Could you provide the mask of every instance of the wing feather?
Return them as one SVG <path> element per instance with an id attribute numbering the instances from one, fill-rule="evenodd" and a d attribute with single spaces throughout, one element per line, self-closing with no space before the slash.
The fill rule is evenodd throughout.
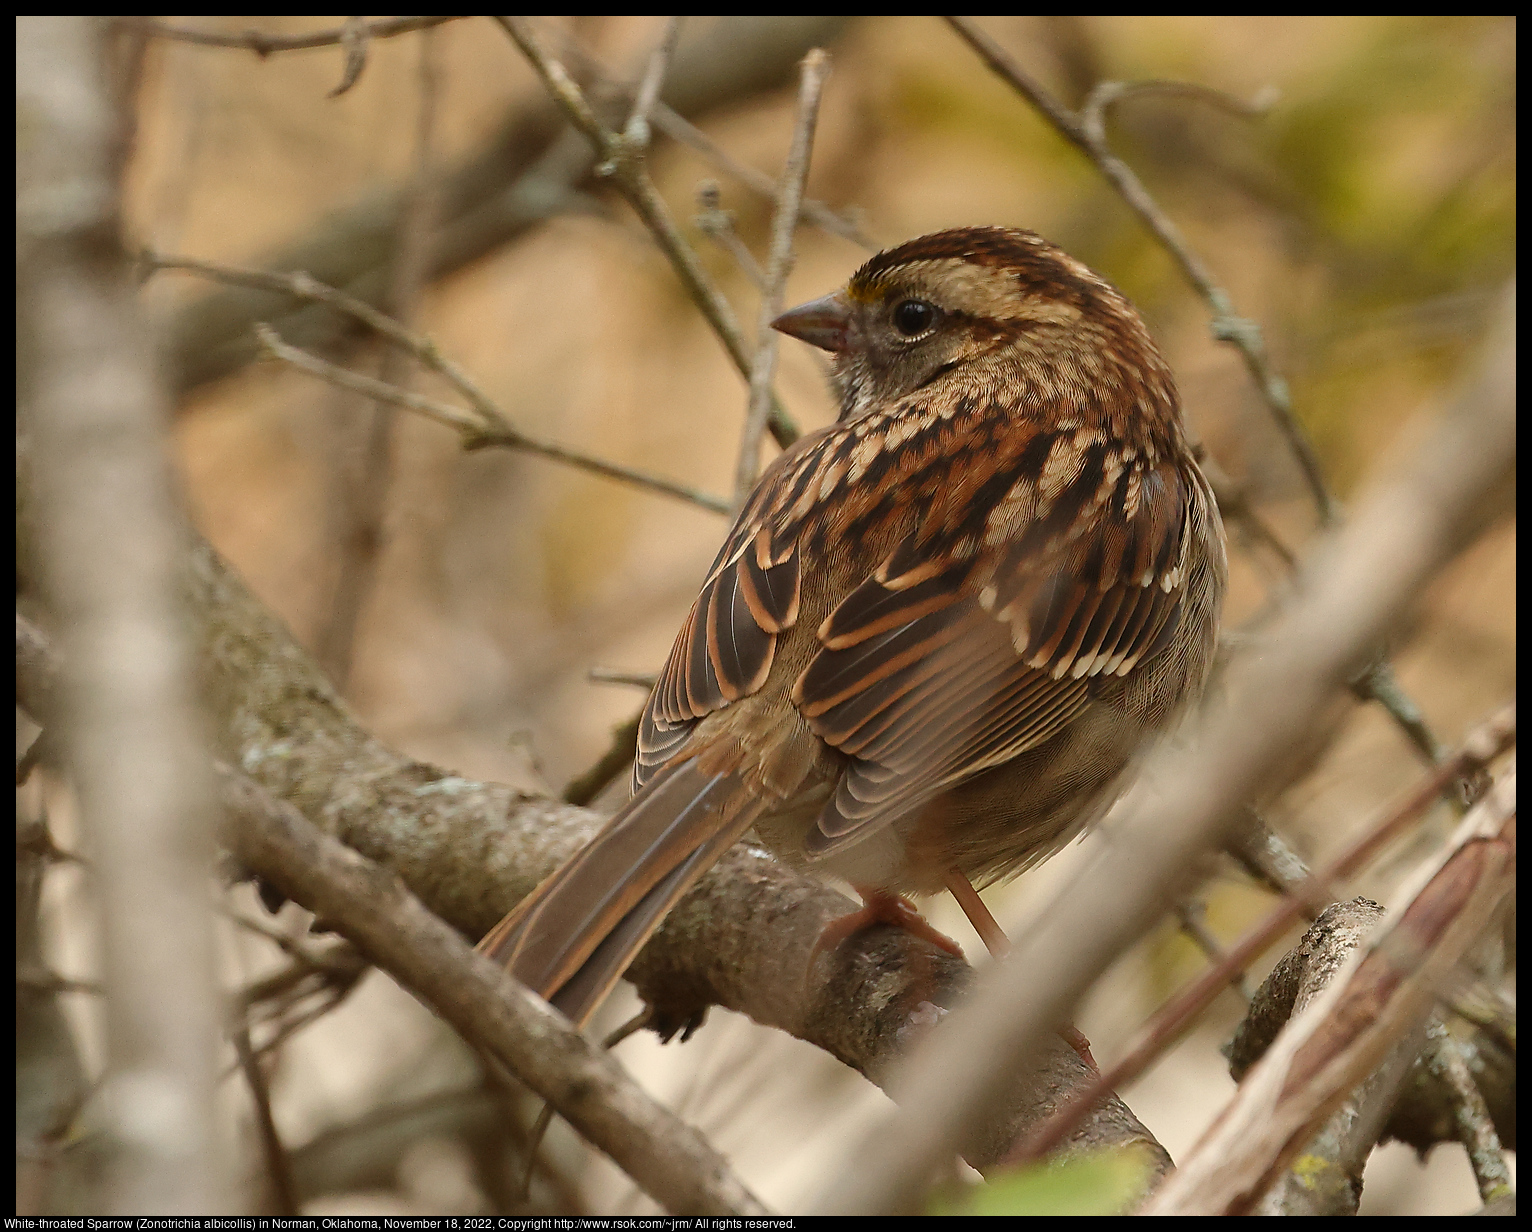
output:
<path id="1" fill-rule="evenodd" d="M 808 841 L 809 851 L 823 855 L 921 807 L 938 792 L 1055 737 L 1088 703 L 1099 677 L 1125 675 L 1167 645 L 1180 619 L 1191 512 L 1189 482 L 1176 466 L 1140 458 L 1109 467 L 1101 445 L 1089 443 L 1078 460 L 1061 459 L 1046 500 L 1013 490 L 1002 504 L 1035 514 L 978 557 L 942 551 L 940 540 L 911 535 L 829 614 L 818 631 L 821 648 L 795 683 L 794 699 L 816 733 L 851 759 Z"/>

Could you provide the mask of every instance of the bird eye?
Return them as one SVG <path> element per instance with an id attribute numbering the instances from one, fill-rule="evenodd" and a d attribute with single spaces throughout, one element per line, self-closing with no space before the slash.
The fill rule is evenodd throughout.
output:
<path id="1" fill-rule="evenodd" d="M 936 319 L 936 310 L 930 303 L 917 299 L 908 299 L 899 303 L 893 310 L 892 319 L 894 326 L 898 332 L 906 337 L 913 338 L 927 331 L 933 326 Z"/>

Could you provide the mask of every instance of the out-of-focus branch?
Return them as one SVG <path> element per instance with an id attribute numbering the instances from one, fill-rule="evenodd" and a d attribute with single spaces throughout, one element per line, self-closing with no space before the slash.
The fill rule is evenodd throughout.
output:
<path id="1" fill-rule="evenodd" d="M 716 167 L 761 195 L 775 200 L 777 187 L 769 175 L 734 159 L 704 133 L 671 109 L 662 105 L 655 110 L 654 126 L 674 139 L 693 148 Z M 879 246 L 866 235 L 859 221 L 848 213 L 838 213 L 822 202 L 805 197 L 800 204 L 799 219 L 826 232 L 844 238 L 868 251 L 875 251 Z"/>
<path id="2" fill-rule="evenodd" d="M 650 117 L 652 125 L 673 139 L 692 148 L 715 167 L 760 195 L 774 201 L 778 198 L 779 186 L 770 175 L 737 160 L 703 132 L 663 102 L 657 102 Z M 871 252 L 878 247 L 865 233 L 858 218 L 850 212 L 838 213 L 822 202 L 806 197 L 800 202 L 799 221 L 850 241 Z M 616 88 L 610 85 L 612 75 L 607 67 L 570 37 L 558 41 L 562 52 L 595 80 L 593 87 L 604 90 Z"/>
<path id="3" fill-rule="evenodd" d="M 1167 745 L 1149 756 L 1138 780 L 1115 809 L 1097 858 L 1061 892 L 1029 935 L 909 1062 L 904 1111 L 872 1126 L 842 1175 L 850 1179 L 821 1203 L 830 1212 L 860 1213 L 906 1211 L 918 1201 L 937 1166 L 965 1143 L 968 1125 L 991 1109 L 995 1091 L 1064 1020 L 1095 977 L 1154 923 L 1196 870 L 1200 854 L 1221 844 L 1242 818 L 1242 806 L 1258 796 L 1320 708 L 1436 570 L 1477 534 L 1496 511 L 1485 499 L 1514 467 L 1515 413 L 1514 289 L 1509 289 L 1473 378 L 1410 464 L 1374 487 L 1351 521 L 1317 547 L 1299 578 L 1292 604 L 1263 641 L 1260 654 L 1235 658 L 1218 695 L 1205 701 L 1186 744 Z"/>
<path id="4" fill-rule="evenodd" d="M 806 55 L 801 67 L 796 123 L 777 195 L 758 324 L 756 352 L 749 372 L 749 396 L 737 467 L 734 500 L 739 507 L 753 487 L 759 466 L 760 445 L 771 404 L 771 390 L 776 368 L 779 336 L 770 323 L 782 312 L 786 281 L 793 264 L 793 242 L 811 158 L 820 98 L 828 68 L 828 56 L 819 48 Z"/>
<path id="5" fill-rule="evenodd" d="M 617 1062 L 493 963 L 474 952 L 461 936 L 430 912 L 393 875 L 311 826 L 298 811 L 243 775 L 227 770 L 221 774 L 222 797 L 232 847 L 242 862 L 333 923 L 340 924 L 362 950 L 462 1033 L 505 1063 L 632 1176 L 646 1192 L 669 1211 L 705 1214 L 762 1214 L 764 1209 L 700 1135 L 642 1092 Z"/>
<path id="6" fill-rule="evenodd" d="M 1412 788 L 1403 799 L 1389 807 L 1317 875 L 1307 875 L 1284 887 L 1283 899 L 1256 925 L 1156 1013 L 1148 1024 L 1136 1034 L 1122 1057 L 1106 1069 L 1076 1105 L 1067 1106 L 1052 1123 L 1039 1128 L 1014 1154 L 1016 1163 L 1040 1157 L 1061 1142 L 1094 1096 L 1126 1086 L 1183 1034 L 1229 982 L 1269 948 L 1305 913 L 1315 919 L 1335 897 L 1337 888 L 1363 869 L 1391 842 L 1399 837 L 1436 799 L 1443 785 L 1460 777 L 1474 775 L 1514 745 L 1516 737 L 1515 706 L 1509 706 L 1471 732 L 1461 749 Z"/>
<path id="7" fill-rule="evenodd" d="M 375 402 L 355 423 L 344 425 L 330 452 L 331 481 L 327 486 L 331 544 L 336 556 L 336 580 L 317 644 L 320 662 L 344 692 L 349 688 L 358 622 L 371 591 L 385 544 L 386 507 L 394 470 L 395 407 Z M 413 176 L 405 192 L 384 301 L 385 310 L 406 330 L 415 319 L 423 281 L 427 241 L 435 200 L 435 128 L 440 86 L 439 43 L 435 30 L 426 28 L 417 39 L 417 108 Z M 346 27 L 354 33 L 347 46 L 346 77 L 331 97 L 350 88 L 364 67 L 367 43 L 360 18 L 351 17 Z M 407 353 L 386 347 L 378 363 L 378 378 L 386 384 L 409 388 L 415 373 Z M 361 442 L 359 468 L 346 465 L 349 450 L 343 442 Z"/>
<path id="8" fill-rule="evenodd" d="M 496 428 L 474 413 L 334 365 L 282 342 L 269 326 L 257 325 L 257 334 L 267 354 L 337 387 L 366 395 L 376 401 L 414 411 L 460 432 L 466 449 L 503 447 L 535 454 L 608 478 L 616 479 L 695 504 L 715 512 L 727 512 L 727 504 L 717 497 L 614 463 L 606 462 L 555 444 L 533 438 L 508 425 Z"/>
<path id="9" fill-rule="evenodd" d="M 647 126 L 635 133 L 609 131 L 565 67 L 549 53 L 529 22 L 523 17 L 497 16 L 497 20 L 535 68 L 548 91 L 572 123 L 588 139 L 598 159 L 596 174 L 609 180 L 634 209 L 671 264 L 691 298 L 718 337 L 741 375 L 748 381 L 753 360 L 732 308 L 713 284 L 687 240 L 683 236 L 649 176 L 646 163 L 649 144 Z M 773 395 L 769 421 L 773 436 L 784 448 L 800 435 L 796 426 Z"/>
<path id="10" fill-rule="evenodd" d="M 591 171 L 596 161 L 584 139 L 568 130 L 552 101 L 539 94 L 510 109 L 498 129 L 482 145 L 439 170 L 437 209 L 426 257 L 425 278 L 435 281 L 507 243 L 553 215 L 578 207 L 599 184 Z M 839 16 L 728 15 L 680 45 L 659 101 L 692 120 L 789 80 L 798 59 L 811 47 L 832 40 L 847 19 Z M 178 395 L 233 372 L 256 357 L 252 328 L 256 321 L 272 322 L 291 344 L 327 352 L 354 334 L 354 324 L 315 304 L 294 309 L 285 296 L 252 289 L 223 288 L 178 310 L 170 324 L 172 383 Z M 373 305 L 382 304 L 405 188 L 383 188 L 323 218 L 258 261 L 266 269 L 302 270 Z"/>
<path id="11" fill-rule="evenodd" d="M 164 39 L 198 45 L 250 50 L 263 59 L 274 53 L 361 42 L 369 39 L 393 37 L 457 20 L 462 20 L 462 16 L 410 16 L 383 19 L 371 22 L 348 23 L 339 28 L 302 35 L 270 35 L 254 30 L 229 34 L 177 26 L 153 19 L 138 17 L 115 19 L 119 22 Z"/>
<path id="12" fill-rule="evenodd" d="M 1443 1024 L 1438 1021 L 1434 1025 L 1425 1061 L 1453 1095 L 1453 1110 L 1459 1138 L 1466 1150 L 1478 1184 L 1481 1200 L 1487 1204 L 1512 1191 L 1511 1179 L 1497 1131 L 1485 1099 L 1470 1070 L 1458 1041 L 1450 1035 Z"/>
<path id="13" fill-rule="evenodd" d="M 288 1218 L 299 1216 L 301 1212 L 294 1188 L 287 1154 L 272 1114 L 269 1088 L 260 1059 L 252 1049 L 248 1023 L 241 1021 L 234 1025 L 231 1035 L 239 1065 L 250 1091 L 255 1112 L 257 1130 L 261 1140 L 272 1201 L 276 1214 Z"/>
<path id="14" fill-rule="evenodd" d="M 465 450 L 496 447 L 521 450 L 696 504 L 713 512 L 728 513 L 727 501 L 646 473 L 533 438 L 520 431 L 465 370 L 441 353 L 432 339 L 411 330 L 369 304 L 319 282 L 303 272 L 283 274 L 231 267 L 209 262 L 146 253 L 139 259 L 149 269 L 188 271 L 233 284 L 281 291 L 295 297 L 325 304 L 352 317 L 410 355 L 421 365 L 443 377 L 471 404 L 468 411 L 340 367 L 282 342 L 274 329 L 257 322 L 256 333 L 266 353 L 341 388 L 424 415 L 460 432 Z"/>
<path id="15" fill-rule="evenodd" d="M 570 781 L 561 794 L 561 798 L 568 803 L 583 806 L 591 802 L 632 763 L 635 756 L 640 717 L 638 713 L 613 729 L 612 743 L 593 766 Z"/>
<path id="16" fill-rule="evenodd" d="M 1493 921 L 1514 886 L 1516 778 L 1513 767 L 1465 818 L 1449 846 L 1403 884 L 1383 924 L 1346 964 L 1320 996 L 1290 1022 L 1243 1081 L 1234 1099 L 1144 1210 L 1147 1215 L 1241 1214 L 1248 1212 L 1328 1116 L 1357 1084 L 1376 1072 L 1384 1056 L 1419 1023 L 1433 1002 L 1436 989 Z"/>
<path id="17" fill-rule="evenodd" d="M 184 532 L 174 500 L 166 440 L 166 402 L 119 236 L 114 143 L 118 130 L 106 94 L 101 21 L 79 16 L 21 17 L 17 28 L 19 397 L 35 505 L 26 530 L 38 579 L 60 633 L 62 669 L 53 715 L 92 854 L 102 927 L 108 1069 L 99 1100 L 110 1165 L 107 1186 L 87 1207 L 118 1214 L 223 1214 L 228 1208 L 213 1105 L 217 1025 L 211 928 L 204 884 L 213 851 L 205 822 L 212 799 L 176 577 Z"/>
<path id="18" fill-rule="evenodd" d="M 1307 1144 L 1301 1165 L 1284 1172 L 1259 1203 L 1259 1214 L 1297 1216 L 1354 1216 L 1358 1210 L 1364 1165 L 1379 1136 L 1380 1124 L 1409 1060 L 1418 1049 L 1418 1037 L 1411 1032 L 1374 1076 L 1356 1087 Z M 1256 1058 L 1240 1055 L 1248 1048 L 1266 1049 L 1287 1022 L 1319 997 L 1383 915 L 1383 908 L 1367 899 L 1359 898 L 1327 908 L 1264 982 L 1232 1046 L 1231 1074 L 1239 1081 Z"/>

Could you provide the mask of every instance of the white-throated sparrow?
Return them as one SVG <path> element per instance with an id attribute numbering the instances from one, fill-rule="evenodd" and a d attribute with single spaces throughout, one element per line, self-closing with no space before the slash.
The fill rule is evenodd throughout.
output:
<path id="1" fill-rule="evenodd" d="M 1174 380 L 1132 305 L 1100 276 L 1029 231 L 977 227 L 924 236 L 872 257 L 841 291 L 783 314 L 775 327 L 833 353 L 843 396 L 838 423 L 801 439 L 767 470 L 746 502 L 680 632 L 642 718 L 632 801 L 479 944 L 578 1023 L 587 1019 L 673 904 L 727 847 L 752 829 L 783 860 L 844 875 L 881 914 L 903 893 L 958 889 L 1011 874 L 1055 851 L 1111 805 L 1135 749 L 1200 694 L 1212 659 L 1225 579 L 1223 531 L 1213 498 L 1187 444 Z"/>

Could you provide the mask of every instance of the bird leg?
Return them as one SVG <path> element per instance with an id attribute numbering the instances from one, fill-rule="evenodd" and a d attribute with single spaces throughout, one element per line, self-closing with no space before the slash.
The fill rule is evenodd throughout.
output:
<path id="1" fill-rule="evenodd" d="M 875 887 L 853 885 L 864 904 L 861 909 L 830 921 L 821 932 L 810 954 L 807 970 L 812 971 L 814 962 L 822 951 L 832 951 L 850 937 L 876 924 L 891 924 L 928 941 L 957 958 L 963 958 L 963 951 L 958 943 L 933 927 L 907 898 Z"/>
<path id="2" fill-rule="evenodd" d="M 983 941 L 992 957 L 997 960 L 1003 958 L 1011 948 L 1010 942 L 968 878 L 960 870 L 952 869 L 944 876 L 944 882 Z M 1091 1053 L 1088 1039 L 1073 1024 L 1058 1028 L 1058 1034 L 1077 1052 L 1093 1072 L 1099 1070 Z"/>
<path id="3" fill-rule="evenodd" d="M 953 895 L 993 958 L 1000 959 L 1008 953 L 1011 947 L 1008 939 L 966 876 L 955 868 L 945 874 L 944 883 Z"/>

